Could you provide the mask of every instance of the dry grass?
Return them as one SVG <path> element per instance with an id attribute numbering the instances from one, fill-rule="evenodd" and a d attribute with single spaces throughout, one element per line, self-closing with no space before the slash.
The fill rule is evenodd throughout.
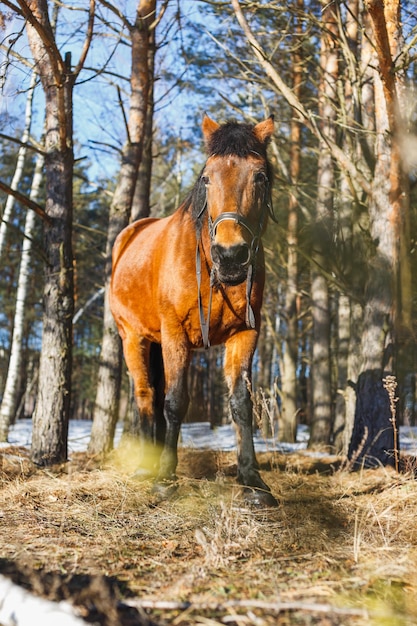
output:
<path id="1" fill-rule="evenodd" d="M 417 486 L 412 474 L 398 474 L 386 469 L 349 473 L 339 469 L 338 459 L 316 459 L 303 455 L 259 455 L 263 472 L 281 506 L 275 510 L 260 512 L 246 508 L 234 480 L 235 466 L 234 454 L 180 451 L 180 484 L 173 500 L 156 503 L 149 482 L 133 481 L 118 454 L 103 467 L 84 454 L 75 455 L 69 464 L 49 470 L 35 470 L 22 449 L 8 448 L 0 453 L 0 540 L 2 545 L 0 570 L 49 597 L 71 597 L 89 616 L 93 604 L 97 623 L 107 625 L 145 623 L 143 607 L 157 624 L 254 624 L 258 626 L 297 624 L 343 625 L 384 624 L 417 624 L 417 528 L 415 521 Z M 118 597 L 140 610 L 121 612 Z"/>

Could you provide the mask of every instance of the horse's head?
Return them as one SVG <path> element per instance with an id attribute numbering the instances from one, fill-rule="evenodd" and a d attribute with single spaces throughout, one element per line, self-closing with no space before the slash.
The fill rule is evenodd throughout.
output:
<path id="1" fill-rule="evenodd" d="M 266 154 L 266 148 L 274 128 L 273 116 L 253 127 L 247 124 L 229 123 L 220 126 L 206 115 L 203 121 L 203 131 L 209 156 L 201 175 L 200 182 L 206 189 L 206 206 L 211 242 L 211 256 L 218 279 L 225 284 L 238 284 L 246 279 L 249 265 L 254 261 L 266 224 L 268 211 L 270 207 L 270 169 Z"/>

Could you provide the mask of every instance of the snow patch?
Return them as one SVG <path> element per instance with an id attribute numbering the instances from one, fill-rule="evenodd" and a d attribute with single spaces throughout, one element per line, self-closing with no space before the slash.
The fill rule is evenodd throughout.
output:
<path id="1" fill-rule="evenodd" d="M 217 427 L 212 429 L 208 422 L 182 424 L 181 428 L 180 447 L 198 449 L 209 449 L 223 451 L 234 451 L 236 447 L 236 438 L 234 428 L 232 424 Z M 299 425 L 297 431 L 297 442 L 293 444 L 279 442 L 276 436 L 265 438 L 259 430 L 254 435 L 254 445 L 257 452 L 275 451 L 289 453 L 302 450 L 306 450 L 309 436 L 309 428 L 304 425 Z M 90 437 L 92 422 L 85 420 L 70 420 L 69 427 L 69 438 L 68 445 L 69 453 L 86 451 Z M 11 445 L 30 447 L 32 432 L 32 421 L 28 419 L 22 419 L 12 426 L 9 432 L 9 443 L 0 443 L 0 447 Z M 400 448 L 402 452 L 417 455 L 417 427 L 402 426 L 400 430 Z M 115 446 L 120 442 L 123 426 L 120 422 L 116 427 Z"/>

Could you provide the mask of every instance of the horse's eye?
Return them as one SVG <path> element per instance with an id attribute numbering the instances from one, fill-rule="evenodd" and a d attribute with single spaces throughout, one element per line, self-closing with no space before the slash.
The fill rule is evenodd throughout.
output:
<path id="1" fill-rule="evenodd" d="M 201 178 L 202 182 L 206 185 L 208 185 L 210 181 L 208 176 L 202 176 Z"/>
<path id="2" fill-rule="evenodd" d="M 264 172 L 260 171 L 256 173 L 254 177 L 255 183 L 264 183 L 266 180 L 266 176 Z"/>

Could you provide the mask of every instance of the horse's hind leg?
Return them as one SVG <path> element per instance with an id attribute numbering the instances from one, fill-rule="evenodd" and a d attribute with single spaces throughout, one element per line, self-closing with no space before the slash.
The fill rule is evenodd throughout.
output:
<path id="1" fill-rule="evenodd" d="M 141 469 L 152 474 L 156 474 L 159 453 L 156 445 L 155 395 L 155 389 L 152 384 L 150 367 L 151 363 L 151 342 L 133 332 L 124 333 L 123 345 L 125 360 L 133 382 L 134 399 L 136 403 L 134 425 L 131 433 L 140 437 L 141 447 Z"/>
<path id="2" fill-rule="evenodd" d="M 224 371 L 229 390 L 229 404 L 233 420 L 236 426 L 238 451 L 238 481 L 245 486 L 245 498 L 258 506 L 276 506 L 277 502 L 270 492 L 270 489 L 262 479 L 259 472 L 254 449 L 252 421 L 253 417 L 251 393 L 251 373 L 252 359 L 256 344 L 257 335 L 255 330 L 246 330 L 232 337 L 226 343 Z"/>
<path id="3" fill-rule="evenodd" d="M 155 437 L 155 442 L 161 451 L 165 442 L 166 430 L 166 423 L 164 415 L 165 382 L 164 367 L 162 353 L 162 348 L 160 344 L 152 343 L 150 347 L 149 367 L 150 373 L 150 381 L 151 385 L 154 390 L 154 415 Z"/>

